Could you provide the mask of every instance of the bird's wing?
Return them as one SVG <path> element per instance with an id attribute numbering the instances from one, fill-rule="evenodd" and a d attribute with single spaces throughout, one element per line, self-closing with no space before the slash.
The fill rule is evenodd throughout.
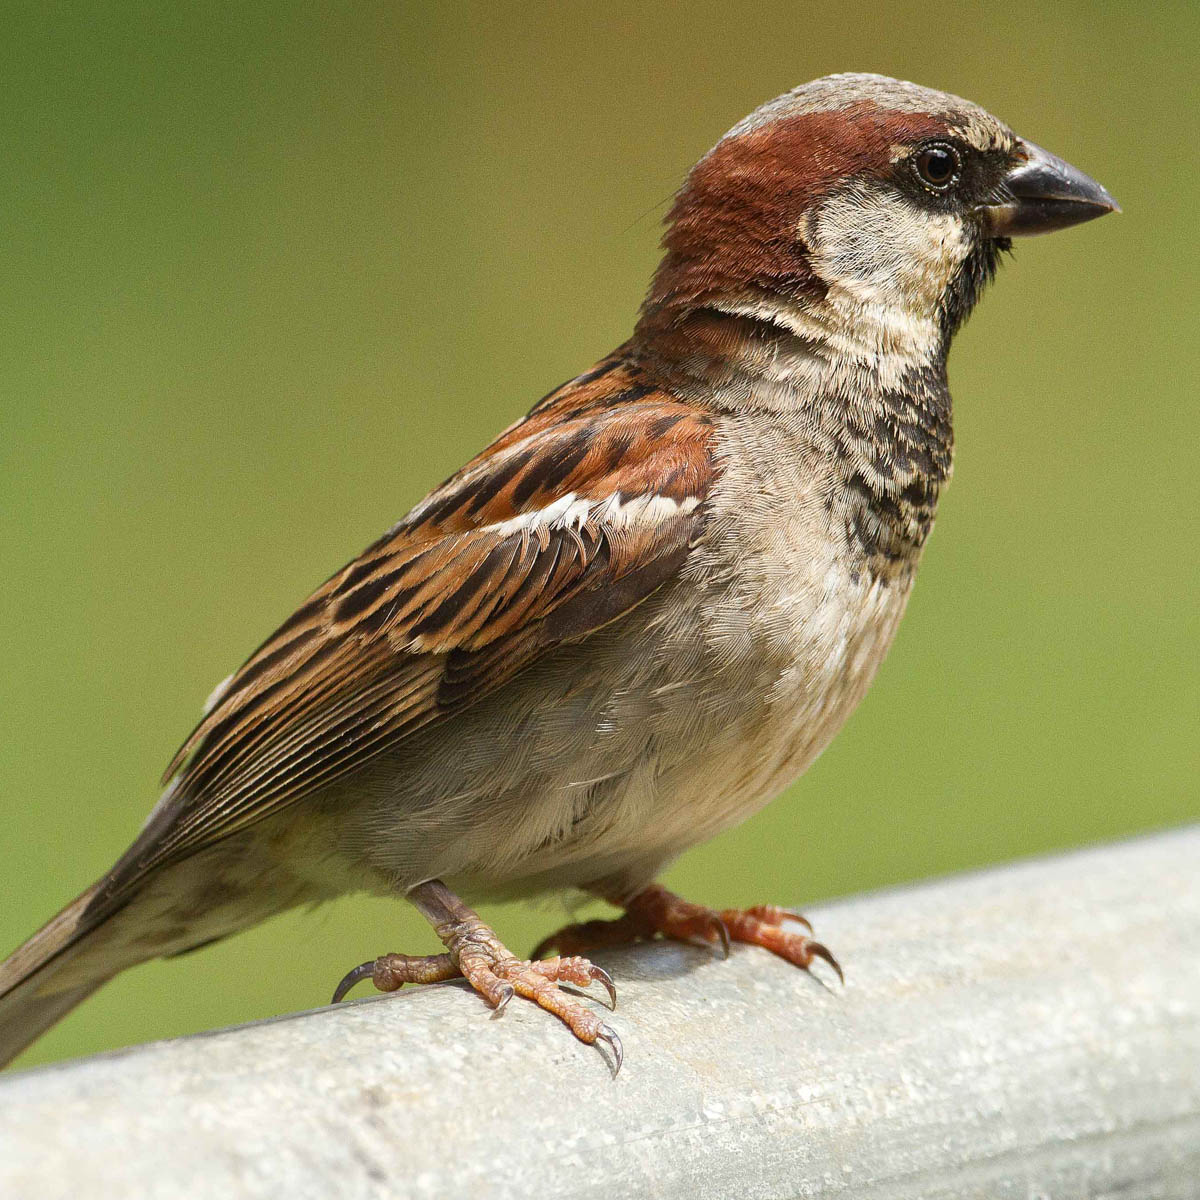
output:
<path id="1" fill-rule="evenodd" d="M 675 575 L 697 534 L 713 474 L 711 421 L 692 407 L 628 380 L 626 367 L 594 371 L 538 407 L 320 588 L 237 672 L 170 764 L 168 794 L 103 889 L 108 900 L 146 872 L 240 829 L 354 771 L 418 728 L 448 716 L 490 692 L 559 641 L 581 638 L 627 611 Z"/>

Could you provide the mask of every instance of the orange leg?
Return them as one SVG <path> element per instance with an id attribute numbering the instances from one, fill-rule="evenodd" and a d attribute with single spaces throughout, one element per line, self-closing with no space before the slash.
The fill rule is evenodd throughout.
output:
<path id="1" fill-rule="evenodd" d="M 616 993 L 611 977 L 602 969 L 577 956 L 556 957 L 539 961 L 518 960 L 500 941 L 494 932 L 440 881 L 431 881 L 413 890 L 408 896 L 434 927 L 448 952 L 424 957 L 390 953 L 355 968 L 342 979 L 334 993 L 333 1002 L 337 1004 L 356 983 L 370 977 L 380 991 L 393 991 L 408 983 L 432 983 L 463 976 L 494 1010 L 502 1010 L 515 995 L 531 1000 L 560 1019 L 583 1043 L 603 1042 L 610 1045 L 618 1071 L 623 1057 L 621 1042 L 614 1030 L 573 996 L 557 987 L 561 981 L 585 988 L 597 980 L 605 987 L 615 1008 Z"/>
<path id="2" fill-rule="evenodd" d="M 812 932 L 810 923 L 798 913 L 772 905 L 761 905 L 744 910 L 730 909 L 719 912 L 684 900 L 657 884 L 651 884 L 628 900 L 619 903 L 627 912 L 612 921 L 596 920 L 566 926 L 541 942 L 534 953 L 535 959 L 551 949 L 570 954 L 600 946 L 649 939 L 659 935 L 680 940 L 700 940 L 713 944 L 720 943 L 727 955 L 731 941 L 761 946 L 805 970 L 818 958 L 828 963 L 844 983 L 843 972 L 830 950 L 804 933 L 784 927 L 789 920 Z"/>

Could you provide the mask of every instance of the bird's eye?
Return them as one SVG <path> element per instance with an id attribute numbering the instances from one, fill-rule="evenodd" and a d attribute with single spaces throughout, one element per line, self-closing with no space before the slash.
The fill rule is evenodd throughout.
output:
<path id="1" fill-rule="evenodd" d="M 917 173 L 924 185 L 937 191 L 945 191 L 957 179 L 961 166 L 960 155 L 954 147 L 944 144 L 938 144 L 925 147 L 914 159 Z"/>

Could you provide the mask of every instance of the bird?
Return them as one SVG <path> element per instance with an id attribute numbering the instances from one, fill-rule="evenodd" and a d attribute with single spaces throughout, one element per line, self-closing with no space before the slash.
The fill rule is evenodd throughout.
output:
<path id="1" fill-rule="evenodd" d="M 953 460 L 947 351 L 1015 237 L 1055 231 L 1120 209 L 1102 185 L 959 96 L 878 75 L 843 73 L 801 84 L 738 121 L 691 169 L 665 217 L 661 259 L 629 340 L 544 398 L 314 593 L 216 691 L 167 769 L 160 798 L 133 843 L 110 870 L 0 964 L 0 1063 L 5 1063 L 120 970 L 218 941 L 283 910 L 357 891 L 405 898 L 425 916 L 446 948 L 440 955 L 385 954 L 348 972 L 333 997 L 368 978 L 382 991 L 461 976 L 495 1010 L 517 997 L 537 1004 L 620 1067 L 624 1051 L 617 1030 L 580 990 L 599 982 L 615 1007 L 615 982 L 585 954 L 617 940 L 660 938 L 758 945 L 800 967 L 839 963 L 799 914 L 772 904 L 722 911 L 682 899 L 655 880 L 682 852 L 747 819 L 804 772 L 863 698 L 897 631 Z M 616 919 L 566 925 L 521 959 L 469 905 L 483 900 L 558 893 L 597 896 L 623 910 Z"/>

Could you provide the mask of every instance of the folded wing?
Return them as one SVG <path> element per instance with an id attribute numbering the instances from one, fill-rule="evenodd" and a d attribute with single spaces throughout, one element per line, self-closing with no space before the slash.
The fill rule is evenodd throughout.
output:
<path id="1" fill-rule="evenodd" d="M 711 422 L 695 409 L 640 384 L 617 361 L 603 366 L 553 395 L 412 511 L 396 527 L 323 585 L 236 673 L 168 768 L 168 796 L 102 888 L 105 907 L 146 872 L 221 838 L 353 772 L 418 728 L 445 718 L 499 687 L 553 644 L 586 636 L 639 603 L 674 576 L 698 534 L 713 474 Z"/>

